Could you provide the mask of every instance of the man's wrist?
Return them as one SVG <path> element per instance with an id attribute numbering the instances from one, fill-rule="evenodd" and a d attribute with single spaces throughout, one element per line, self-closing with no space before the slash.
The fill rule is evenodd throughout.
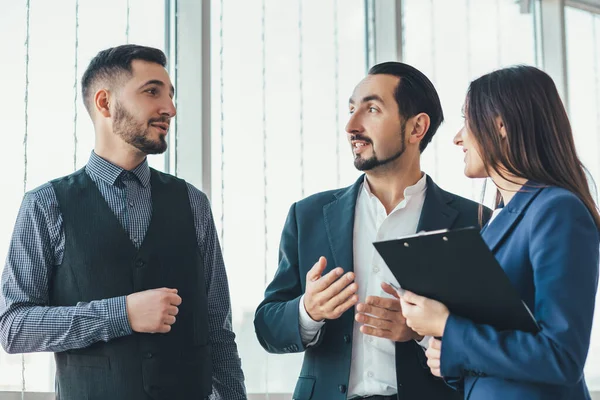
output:
<path id="1" fill-rule="evenodd" d="M 310 313 L 307 307 L 306 308 L 305 297 L 304 295 L 301 300 L 302 302 L 302 306 L 305 313 L 313 322 L 319 322 L 317 323 L 323 322 L 323 319 L 318 319 Z"/>
<path id="2" fill-rule="evenodd" d="M 116 338 L 127 335 L 132 334 L 133 330 L 130 324 L 127 306 L 127 296 L 121 296 L 119 297 L 111 298 L 106 300 L 107 309 L 109 318 L 109 329 L 111 338 Z"/>
<path id="3" fill-rule="evenodd" d="M 304 299 L 306 295 L 303 295 L 300 301 L 299 307 L 300 317 L 300 321 L 305 325 L 314 326 L 318 326 L 316 325 L 322 326 L 323 323 L 324 325 L 324 320 L 315 320 L 312 315 L 310 315 L 305 305 Z"/>

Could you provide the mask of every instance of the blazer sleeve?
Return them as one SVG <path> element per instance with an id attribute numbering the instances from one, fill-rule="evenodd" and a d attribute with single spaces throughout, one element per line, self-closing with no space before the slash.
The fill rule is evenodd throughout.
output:
<path id="1" fill-rule="evenodd" d="M 305 350 L 300 334 L 299 317 L 299 302 L 303 293 L 303 288 L 300 275 L 298 249 L 298 228 L 296 214 L 296 204 L 292 204 L 284 226 L 280 243 L 278 269 L 272 281 L 268 286 L 265 292 L 265 297 L 256 310 L 254 322 L 256 335 L 263 348 L 271 353 L 291 353 Z"/>
<path id="2" fill-rule="evenodd" d="M 528 210 L 534 213 L 528 233 L 529 253 L 535 288 L 535 301 L 534 314 L 542 330 L 536 334 L 517 331 L 499 331 L 487 325 L 479 325 L 455 315 L 450 315 L 444 332 L 441 359 L 441 372 L 443 376 L 459 377 L 466 371 L 512 380 L 553 384 L 574 384 L 580 380 L 589 348 L 598 278 L 599 254 L 599 233 L 592 216 L 580 200 L 570 193 L 547 199 L 535 209 Z"/>

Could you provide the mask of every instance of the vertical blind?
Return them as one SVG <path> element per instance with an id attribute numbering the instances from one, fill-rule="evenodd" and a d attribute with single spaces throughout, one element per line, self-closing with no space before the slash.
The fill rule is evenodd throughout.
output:
<path id="1" fill-rule="evenodd" d="M 293 202 L 319 191 L 331 189 L 352 183 L 358 175 L 353 166 L 351 152 L 344 133 L 348 99 L 354 86 L 366 73 L 365 0 L 303 0 L 277 1 L 213 0 L 212 55 L 213 156 L 212 175 L 212 205 L 221 238 L 231 291 L 234 329 L 236 333 L 249 393 L 291 393 L 298 375 L 302 354 L 269 356 L 256 341 L 253 324 L 254 312 L 276 270 L 280 234 L 289 208 Z"/>
<path id="2" fill-rule="evenodd" d="M 578 153 L 597 185 L 600 183 L 600 58 L 600 16 L 568 6 L 565 11 L 567 54 L 567 68 L 569 96 L 569 112 Z M 585 370 L 586 380 L 591 391 L 600 391 L 600 297 L 597 296 L 596 309 L 590 349 Z"/>
<path id="3" fill-rule="evenodd" d="M 0 47 L 3 51 L 3 63 L 0 84 L 6 93 L 0 100 L 0 105 L 4 114 L 4 151 L 0 160 L 0 169 L 4 174 L 2 195 L 4 204 L 0 212 L 0 258 L 4 261 L 18 210 L 25 190 L 31 190 L 51 179 L 68 174 L 81 167 L 87 162 L 94 143 L 93 127 L 80 96 L 80 79 L 91 58 L 102 49 L 129 42 L 164 48 L 164 0 L 105 0 L 101 2 L 78 0 L 45 1 L 41 0 L 4 1 L 0 21 Z M 0 350 L 0 391 L 27 391 L 50 392 L 54 391 L 54 361 L 51 354 L 45 353 L 18 355 L 9 355 Z M 151 165 L 163 170 L 163 156 L 151 158 Z"/>
<path id="4" fill-rule="evenodd" d="M 518 64 L 536 65 L 536 53 L 535 14 L 521 14 L 519 5 L 510 0 L 404 0 L 403 20 L 404 60 L 424 72 L 434 83 L 441 99 L 445 120 L 433 141 L 423 154 L 422 168 L 441 186 L 459 195 L 479 201 L 481 197 L 482 180 L 473 180 L 464 176 L 462 151 L 451 141 L 463 124 L 461 110 L 470 81 L 497 68 Z"/>
<path id="5" fill-rule="evenodd" d="M 374 61 L 374 0 L 259 0 L 211 0 L 212 133 L 212 174 L 212 205 L 228 272 L 233 308 L 233 321 L 249 393 L 290 393 L 297 379 L 302 355 L 268 355 L 255 340 L 253 314 L 276 270 L 280 235 L 289 207 L 295 201 L 319 191 L 350 185 L 358 177 L 344 133 L 349 95 Z M 55 177 L 67 174 L 85 165 L 93 145 L 93 128 L 80 97 L 80 77 L 92 56 L 104 48 L 129 42 L 165 48 L 165 0 L 60 1 L 23 0 L 7 2 L 0 17 L 0 44 L 5 56 L 0 82 L 6 93 L 0 100 L 7 124 L 4 136 L 5 151 L 0 159 L 0 167 L 4 173 L 3 207 L 0 211 L 0 257 L 5 256 L 23 191 L 30 190 Z M 423 156 L 423 169 L 445 189 L 479 201 L 482 182 L 464 178 L 461 152 L 451 142 L 462 123 L 460 112 L 469 81 L 496 68 L 520 63 L 540 65 L 538 12 L 523 14 L 513 0 L 403 0 L 403 60 L 425 72 L 437 87 L 447 119 Z M 597 182 L 600 178 L 600 32 L 599 17 L 588 12 L 566 8 L 570 112 L 579 153 Z M 54 391 L 54 361 L 50 354 L 7 355 L 0 350 L 0 391 Z M 586 373 L 590 390 L 600 389 L 600 323 L 596 322 Z M 175 145 L 170 148 L 171 161 L 161 156 L 149 157 L 151 165 L 162 170 L 166 160 L 175 172 Z"/>

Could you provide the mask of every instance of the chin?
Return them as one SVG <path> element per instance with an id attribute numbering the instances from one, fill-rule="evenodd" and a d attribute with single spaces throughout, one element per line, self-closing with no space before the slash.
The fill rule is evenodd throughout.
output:
<path id="1" fill-rule="evenodd" d="M 467 168 L 469 167 L 465 167 L 464 172 L 465 176 L 472 179 L 479 178 L 487 178 L 488 176 L 488 174 L 483 171 L 472 171 L 474 170 Z"/>

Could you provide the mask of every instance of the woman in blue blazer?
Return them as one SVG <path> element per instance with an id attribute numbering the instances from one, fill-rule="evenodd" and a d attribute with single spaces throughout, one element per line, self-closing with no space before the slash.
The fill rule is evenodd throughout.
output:
<path id="1" fill-rule="evenodd" d="M 490 177 L 498 189 L 497 208 L 490 221 L 482 231 L 482 236 L 541 327 L 541 332 L 534 334 L 518 331 L 501 331 L 451 313 L 439 302 L 407 292 L 400 301 L 409 327 L 422 335 L 442 337 L 441 341 L 432 338 L 427 353 L 429 366 L 433 374 L 444 377 L 448 383 L 464 388 L 465 398 L 486 400 L 525 399 L 591 399 L 582 373 L 589 347 L 598 281 L 600 216 L 589 189 L 585 171 L 577 155 L 569 121 L 553 81 L 547 74 L 533 67 L 520 66 L 494 71 L 472 82 L 464 106 L 465 124 L 454 140 L 465 152 L 465 174 L 472 178 Z"/>

